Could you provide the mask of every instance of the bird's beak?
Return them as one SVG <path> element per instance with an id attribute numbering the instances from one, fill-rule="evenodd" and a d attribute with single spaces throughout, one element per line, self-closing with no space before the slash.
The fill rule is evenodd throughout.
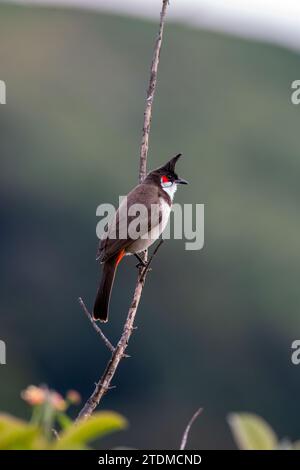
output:
<path id="1" fill-rule="evenodd" d="M 175 180 L 175 183 L 178 184 L 188 184 L 188 182 L 184 179 L 179 178 Z"/>

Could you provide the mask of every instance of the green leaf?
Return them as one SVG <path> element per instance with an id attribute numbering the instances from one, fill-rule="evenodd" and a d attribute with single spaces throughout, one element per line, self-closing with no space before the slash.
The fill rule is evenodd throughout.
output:
<path id="1" fill-rule="evenodd" d="M 257 415 L 248 413 L 233 413 L 228 416 L 228 422 L 234 437 L 236 443 L 239 449 L 246 450 L 270 450 L 278 448 L 278 440 L 276 435 L 267 422 Z"/>
<path id="2" fill-rule="evenodd" d="M 63 430 L 67 429 L 69 426 L 73 424 L 73 421 L 64 413 L 58 413 L 57 416 L 57 420 Z"/>
<path id="3" fill-rule="evenodd" d="M 98 412 L 88 419 L 77 422 L 60 433 L 58 442 L 57 440 L 52 449 L 66 449 L 85 448 L 85 445 L 89 442 L 102 437 L 112 432 L 124 429 L 127 425 L 126 420 L 119 414 L 112 412 Z"/>
<path id="4" fill-rule="evenodd" d="M 5 414 L 0 414 L 0 450 L 7 450 L 30 449 L 36 447 L 43 447 L 47 445 L 44 442 L 39 436 L 40 430 L 35 426 L 28 424 L 25 422 Z"/>

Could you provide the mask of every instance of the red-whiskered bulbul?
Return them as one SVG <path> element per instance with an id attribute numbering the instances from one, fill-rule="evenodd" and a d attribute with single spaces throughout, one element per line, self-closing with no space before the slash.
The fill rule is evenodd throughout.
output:
<path id="1" fill-rule="evenodd" d="M 179 178 L 175 171 L 175 165 L 181 154 L 178 154 L 161 167 L 148 173 L 144 181 L 133 189 L 121 203 L 99 244 L 97 258 L 104 264 L 101 282 L 97 294 L 93 310 L 94 320 L 99 320 L 106 323 L 108 319 L 110 297 L 117 267 L 124 255 L 134 254 L 142 262 L 139 254 L 145 250 L 157 240 L 167 225 L 171 210 L 174 195 L 178 184 L 188 184 L 185 180 Z M 137 236 L 133 237 L 130 231 L 130 224 L 136 217 L 136 205 L 141 205 L 147 210 L 140 214 L 139 224 Z"/>

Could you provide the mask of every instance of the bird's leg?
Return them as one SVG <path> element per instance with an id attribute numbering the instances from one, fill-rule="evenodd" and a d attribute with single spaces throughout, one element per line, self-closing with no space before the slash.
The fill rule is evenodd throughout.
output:
<path id="1" fill-rule="evenodd" d="M 146 267 L 147 263 L 140 257 L 138 253 L 135 253 L 134 256 L 138 259 L 139 263 L 136 266 L 137 268 Z"/>
<path id="2" fill-rule="evenodd" d="M 147 273 L 148 272 L 152 270 L 152 268 L 150 268 L 150 264 L 152 263 L 153 259 L 157 252 L 160 247 L 164 241 L 165 240 L 161 238 L 158 243 L 151 256 L 148 260 L 145 267 L 144 268 L 141 273 L 139 281 L 141 282 L 144 281 L 145 276 Z"/>

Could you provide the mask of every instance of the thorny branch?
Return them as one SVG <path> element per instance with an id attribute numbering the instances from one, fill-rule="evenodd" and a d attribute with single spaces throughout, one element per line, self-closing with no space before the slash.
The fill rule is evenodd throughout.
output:
<path id="1" fill-rule="evenodd" d="M 77 419 L 88 419 L 99 404 L 103 396 L 111 387 L 110 385 L 119 364 L 122 358 L 126 357 L 125 352 L 134 327 L 134 322 L 147 274 L 149 271 L 150 265 L 162 242 L 160 242 L 149 261 L 147 261 L 147 252 L 144 257 L 144 261 L 147 262 L 145 267 L 140 269 L 133 297 L 123 329 L 121 337 L 115 349 L 107 339 L 100 328 L 95 328 L 93 321 L 83 302 L 80 302 L 85 312 L 93 323 L 94 327 L 100 335 L 112 353 L 112 355 L 101 378 L 97 383 L 94 391 L 83 407 L 79 414 Z M 159 30 L 155 45 L 151 66 L 149 83 L 144 114 L 143 132 L 140 150 L 139 181 L 142 182 L 146 176 L 147 160 L 152 111 L 153 100 L 156 88 L 158 67 L 159 63 L 166 12 L 168 4 L 168 0 L 162 0 L 162 7 L 160 15 L 160 19 Z"/>

